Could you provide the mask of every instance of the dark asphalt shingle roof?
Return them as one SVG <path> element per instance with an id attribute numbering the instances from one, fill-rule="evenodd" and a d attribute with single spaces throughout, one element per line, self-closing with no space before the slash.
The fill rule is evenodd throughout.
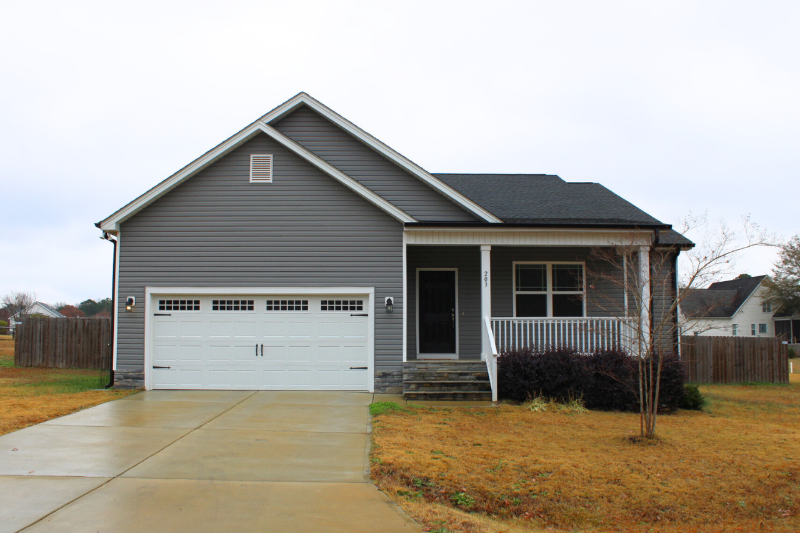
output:
<path id="1" fill-rule="evenodd" d="M 598 183 L 567 182 L 555 175 L 518 174 L 433 174 L 438 178 L 507 223 L 525 223 L 635 225 L 658 225 L 662 223 Z"/>
<path id="2" fill-rule="evenodd" d="M 733 316 L 736 311 L 761 283 L 766 276 L 756 276 L 750 278 L 738 279 L 714 283 L 705 289 L 696 289 L 689 291 L 681 302 L 682 312 L 690 317 L 717 318 L 728 318 Z"/>

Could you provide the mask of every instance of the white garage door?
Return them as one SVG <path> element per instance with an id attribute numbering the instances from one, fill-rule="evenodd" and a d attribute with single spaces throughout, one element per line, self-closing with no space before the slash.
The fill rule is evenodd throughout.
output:
<path id="1" fill-rule="evenodd" d="M 205 389 L 370 390 L 371 371 L 369 297 L 364 295 L 286 296 L 220 296 L 158 295 L 151 298 L 151 387 L 157 389 Z"/>

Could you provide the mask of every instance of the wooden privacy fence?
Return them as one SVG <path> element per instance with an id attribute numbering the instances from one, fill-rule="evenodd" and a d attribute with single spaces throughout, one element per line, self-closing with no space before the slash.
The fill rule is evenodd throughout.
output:
<path id="1" fill-rule="evenodd" d="M 24 367 L 36 367 L 108 369 L 111 357 L 111 324 L 109 318 L 29 318 L 17 325 L 15 341 L 15 364 Z"/>
<path id="2" fill-rule="evenodd" d="M 710 383 L 735 383 L 756 382 L 789 383 L 788 362 L 788 355 L 786 347 L 779 339 L 771 338 L 726 337 L 718 336 L 692 336 L 683 338 L 681 346 L 682 358 L 686 363 L 687 377 L 689 382 Z"/>

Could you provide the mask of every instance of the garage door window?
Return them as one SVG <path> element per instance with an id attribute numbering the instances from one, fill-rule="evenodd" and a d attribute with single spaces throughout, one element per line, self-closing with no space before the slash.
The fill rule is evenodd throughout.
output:
<path id="1" fill-rule="evenodd" d="M 363 300 L 321 300 L 321 311 L 325 312 L 338 311 L 363 311 Z"/>
<path id="2" fill-rule="evenodd" d="M 308 311 L 308 300 L 266 300 L 266 311 Z"/>
<path id="3" fill-rule="evenodd" d="M 212 300 L 212 311 L 254 311 L 254 300 Z"/>
<path id="4" fill-rule="evenodd" d="M 200 311 L 200 300 L 160 300 L 158 305 L 159 311 Z"/>

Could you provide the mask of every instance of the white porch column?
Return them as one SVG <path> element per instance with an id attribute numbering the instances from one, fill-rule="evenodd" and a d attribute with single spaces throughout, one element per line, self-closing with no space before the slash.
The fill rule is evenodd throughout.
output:
<path id="1" fill-rule="evenodd" d="M 650 271 L 649 246 L 640 246 L 638 252 L 639 274 L 639 282 L 641 293 L 640 321 L 639 328 L 640 333 L 639 338 L 639 353 L 643 354 L 646 350 L 650 342 L 650 296 Z"/>
<path id="2" fill-rule="evenodd" d="M 484 317 L 491 317 L 491 245 L 481 245 L 481 315 L 482 347 L 482 359 L 487 360 L 491 353 L 489 338 L 485 323 Z"/>

